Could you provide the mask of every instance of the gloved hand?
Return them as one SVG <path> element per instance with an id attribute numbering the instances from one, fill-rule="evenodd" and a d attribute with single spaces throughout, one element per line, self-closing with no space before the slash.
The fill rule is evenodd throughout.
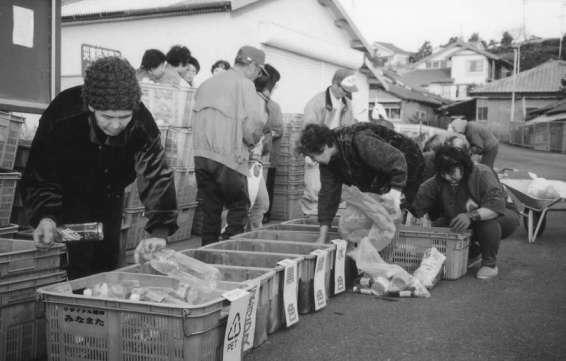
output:
<path id="1" fill-rule="evenodd" d="M 399 190 L 395 189 L 391 189 L 388 193 L 384 194 L 383 197 L 392 201 L 396 209 L 400 209 L 401 197 L 401 193 Z"/>
<path id="2" fill-rule="evenodd" d="M 138 245 L 135 250 L 134 257 L 136 264 L 140 264 L 149 261 L 153 252 L 157 251 L 166 247 L 166 240 L 163 238 L 148 238 L 140 241 Z"/>
<path id="3" fill-rule="evenodd" d="M 470 216 L 466 213 L 462 213 L 458 215 L 451 221 L 449 226 L 451 227 L 454 232 L 456 232 L 461 233 L 466 231 L 470 226 L 472 222 Z"/>
<path id="4" fill-rule="evenodd" d="M 35 229 L 33 233 L 33 239 L 36 244 L 36 248 L 43 250 L 50 248 L 60 235 L 57 230 L 55 221 L 50 218 L 43 218 Z"/>

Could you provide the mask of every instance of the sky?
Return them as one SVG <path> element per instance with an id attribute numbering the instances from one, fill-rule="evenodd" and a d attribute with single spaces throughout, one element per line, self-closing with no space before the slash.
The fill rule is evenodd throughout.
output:
<path id="1" fill-rule="evenodd" d="M 488 41 L 492 39 L 499 41 L 504 30 L 510 30 L 515 37 L 520 34 L 523 22 L 523 14 L 525 14 L 525 27 L 527 36 L 535 35 L 542 37 L 559 37 L 562 32 L 566 31 L 566 0 L 340 0 L 367 40 L 371 43 L 375 41 L 390 42 L 407 51 L 416 51 L 427 39 L 435 47 L 446 43 L 451 36 L 463 36 L 466 41 L 472 33 L 478 32 L 481 38 Z"/>

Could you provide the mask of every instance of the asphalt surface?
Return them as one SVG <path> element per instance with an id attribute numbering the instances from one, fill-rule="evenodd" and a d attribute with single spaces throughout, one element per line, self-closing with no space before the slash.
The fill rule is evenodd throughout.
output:
<path id="1" fill-rule="evenodd" d="M 403 299 L 394 302 L 381 300 L 370 296 L 348 293 L 332 298 L 326 308 L 314 314 L 301 315 L 300 322 L 291 328 L 274 333 L 266 343 L 245 357 L 246 361 L 276 360 L 404 360 L 408 361 L 439 360 L 461 361 L 468 360 L 566 360 L 566 213 L 550 213 L 545 232 L 534 244 L 528 244 L 525 230 L 522 226 L 510 237 L 502 242 L 498 259 L 499 276 L 493 280 L 481 281 L 474 278 L 476 268 L 457 281 L 442 281 L 431 291 L 432 297 L 428 299 Z M 496 166 L 531 170 L 550 179 L 566 179 L 566 155 L 544 153 L 502 145 Z"/>

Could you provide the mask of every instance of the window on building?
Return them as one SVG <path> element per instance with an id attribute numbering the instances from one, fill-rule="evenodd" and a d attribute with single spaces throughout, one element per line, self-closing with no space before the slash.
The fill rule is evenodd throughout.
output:
<path id="1" fill-rule="evenodd" d="M 478 106 L 477 111 L 477 119 L 480 120 L 488 120 L 488 107 L 486 106 Z"/>
<path id="2" fill-rule="evenodd" d="M 383 104 L 388 118 L 391 119 L 400 119 L 401 117 L 401 108 L 400 104 Z"/>
<path id="3" fill-rule="evenodd" d="M 482 72 L 484 63 L 483 60 L 477 59 L 479 60 L 472 60 L 468 61 L 468 72 Z"/>
<path id="4" fill-rule="evenodd" d="M 417 110 L 416 113 L 416 118 L 420 121 L 424 121 L 426 116 L 426 112 L 425 111 Z"/>
<path id="5" fill-rule="evenodd" d="M 425 64 L 427 69 L 431 69 L 432 68 L 432 64 L 431 61 L 426 61 Z"/>

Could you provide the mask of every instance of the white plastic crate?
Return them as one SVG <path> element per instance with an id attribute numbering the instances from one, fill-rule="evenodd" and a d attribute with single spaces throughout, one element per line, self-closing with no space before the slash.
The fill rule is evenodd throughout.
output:
<path id="1" fill-rule="evenodd" d="M 174 127 L 192 127 L 191 121 L 194 99 L 195 88 L 174 88 L 169 86 L 147 83 L 140 83 L 142 94 L 142 101 L 152 114 L 158 126 L 163 127 L 173 126 Z"/>
<path id="2" fill-rule="evenodd" d="M 14 167 L 18 145 L 22 128 L 24 122 L 24 118 L 9 114 L 4 112 L 0 112 L 0 169 L 8 170 L 12 170 Z"/>
<path id="3" fill-rule="evenodd" d="M 186 128 L 166 127 L 167 128 L 160 127 L 162 144 L 165 150 L 165 156 L 170 167 L 179 168 L 183 168 L 193 170 L 194 166 L 193 135 L 191 130 Z"/>

